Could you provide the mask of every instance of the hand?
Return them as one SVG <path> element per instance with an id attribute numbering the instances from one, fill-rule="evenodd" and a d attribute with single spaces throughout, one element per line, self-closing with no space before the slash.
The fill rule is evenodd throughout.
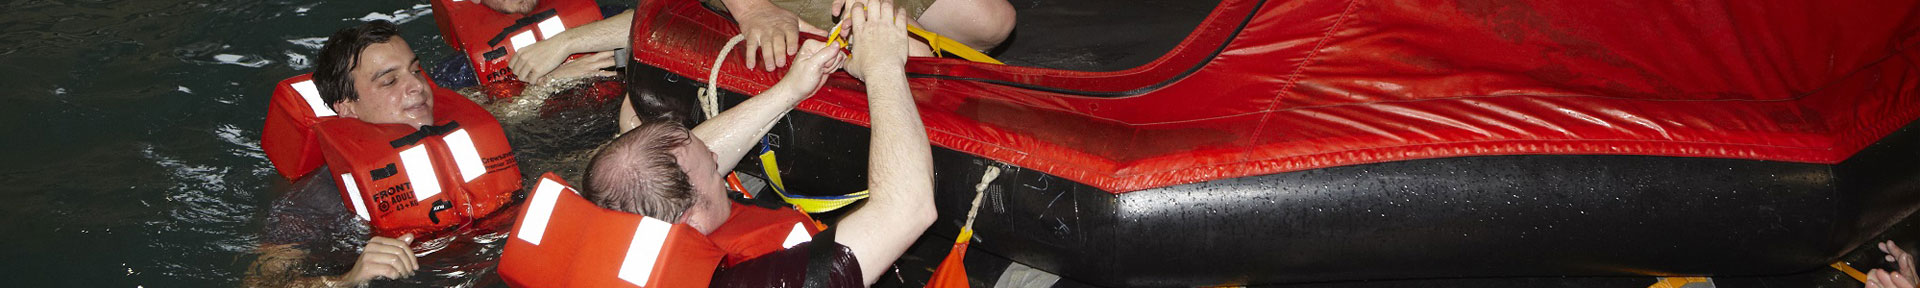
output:
<path id="1" fill-rule="evenodd" d="M 1907 286 L 1890 286 L 1893 287 L 1914 287 L 1914 280 L 1920 280 L 1920 277 L 1916 277 L 1916 270 L 1913 255 L 1905 251 L 1898 246 L 1894 242 L 1889 240 L 1878 244 L 1878 248 L 1882 251 L 1888 254 L 1884 259 L 1894 264 L 1898 270 L 1898 274 L 1888 273 L 1891 279 L 1897 279 Z"/>
<path id="2" fill-rule="evenodd" d="M 794 89 L 794 92 L 803 95 L 810 95 L 823 85 L 826 79 L 825 75 L 841 68 L 839 65 L 844 56 L 839 50 L 841 46 L 837 43 L 833 44 L 828 44 L 818 41 L 808 40 L 802 45 L 801 52 L 796 57 L 793 65 L 776 85 L 775 89 Z"/>
<path id="3" fill-rule="evenodd" d="M 876 73 L 903 73 L 904 66 L 909 48 L 905 17 L 908 13 L 894 7 L 891 0 L 853 0 L 844 2 L 844 11 L 848 16 L 852 33 L 849 41 L 854 42 L 853 54 L 847 65 L 849 73 L 864 81 L 867 76 Z"/>
<path id="4" fill-rule="evenodd" d="M 1868 273 L 1868 277 L 1865 283 L 1865 287 L 1872 288 L 1914 288 L 1915 284 L 1908 278 L 1901 276 L 1879 269 L 1874 269 Z"/>
<path id="5" fill-rule="evenodd" d="M 526 46 L 515 52 L 509 63 L 509 67 L 521 81 L 532 81 L 544 78 L 569 56 L 574 53 L 567 47 L 571 38 L 567 38 L 563 36 L 558 36 Z"/>
<path id="6" fill-rule="evenodd" d="M 414 238 L 411 233 L 398 238 L 372 237 L 363 249 L 360 256 L 351 269 L 343 277 L 345 281 L 353 286 L 358 286 L 376 279 L 397 279 L 411 277 L 419 267 L 416 258 L 408 247 Z"/>
<path id="7" fill-rule="evenodd" d="M 776 68 L 785 66 L 788 56 L 798 52 L 798 29 L 803 23 L 796 14 L 767 2 L 762 1 L 755 5 L 742 5 L 731 10 L 745 37 L 746 51 L 744 55 L 747 66 L 751 68 L 758 64 L 768 71 L 772 71 Z M 761 54 L 757 63 L 754 56 L 757 51 Z"/>
<path id="8" fill-rule="evenodd" d="M 588 77 L 615 76 L 617 72 L 604 70 L 616 64 L 613 51 L 605 51 L 567 61 L 549 73 L 541 79 L 535 79 L 529 83 L 544 84 L 549 80 Z"/>

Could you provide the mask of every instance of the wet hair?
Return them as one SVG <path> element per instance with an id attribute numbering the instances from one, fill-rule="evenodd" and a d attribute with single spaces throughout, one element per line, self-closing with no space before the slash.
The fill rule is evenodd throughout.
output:
<path id="1" fill-rule="evenodd" d="M 648 121 L 620 136 L 603 147 L 592 159 L 585 177 L 586 187 L 582 195 L 590 201 L 604 208 L 647 216 L 677 224 L 683 215 L 696 201 L 686 171 L 679 165 L 675 151 L 690 143 L 691 133 L 684 127 L 672 122 L 660 121 Z"/>
<path id="2" fill-rule="evenodd" d="M 323 101 L 330 106 L 344 102 L 359 100 L 350 72 L 357 66 L 360 53 L 368 46 L 378 43 L 386 43 L 399 35 L 398 27 L 386 20 L 376 20 L 339 30 L 328 38 L 317 57 L 317 63 L 312 79 Z"/>

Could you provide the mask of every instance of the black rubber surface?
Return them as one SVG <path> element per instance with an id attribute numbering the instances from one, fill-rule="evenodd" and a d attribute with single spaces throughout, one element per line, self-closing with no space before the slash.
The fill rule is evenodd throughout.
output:
<path id="1" fill-rule="evenodd" d="M 1085 71 L 1112 71 L 1128 69 L 1150 62 L 1169 51 L 1189 34 L 1211 11 L 1219 2 L 1214 0 L 1172 1 L 1114 0 L 1009 0 L 1017 12 L 1016 26 L 1012 36 L 992 55 L 1010 65 Z"/>
<path id="2" fill-rule="evenodd" d="M 1348 166 L 1214 181 L 1115 194 L 1034 171 L 1014 167 L 946 149 L 934 149 L 938 208 L 942 217 L 932 233 L 950 233 L 963 219 L 975 184 L 988 164 L 1006 169 L 991 187 L 976 225 L 976 249 L 1096 286 L 1190 286 L 1234 283 L 1267 284 L 1362 280 L 1677 275 L 1754 276 L 1802 273 L 1820 269 L 1913 212 L 1920 197 L 1920 125 L 1911 125 L 1838 165 L 1723 159 L 1640 156 L 1540 155 L 1443 158 Z M 785 180 L 795 193 L 836 194 L 864 190 L 868 129 L 806 113 L 792 113 L 773 130 Z M 688 90 L 694 83 L 642 67 L 630 88 Z M 744 161 L 739 171 L 760 175 L 756 161 Z M 724 98 L 729 105 L 745 98 L 729 94 Z"/>

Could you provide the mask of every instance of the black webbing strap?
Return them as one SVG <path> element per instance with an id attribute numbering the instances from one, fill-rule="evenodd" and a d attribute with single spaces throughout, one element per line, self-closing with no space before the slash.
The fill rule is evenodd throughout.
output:
<path id="1" fill-rule="evenodd" d="M 391 141 L 389 144 L 394 148 L 399 148 L 414 144 L 428 136 L 437 136 L 446 134 L 458 129 L 461 125 L 456 121 L 451 121 L 447 124 L 439 126 L 428 125 L 420 127 L 417 131 Z"/>
<path id="2" fill-rule="evenodd" d="M 830 273 L 832 269 L 834 252 L 839 249 L 834 239 L 835 230 L 830 228 L 815 235 L 812 240 L 808 252 L 809 256 L 806 271 L 806 277 L 802 288 L 829 288 Z"/>

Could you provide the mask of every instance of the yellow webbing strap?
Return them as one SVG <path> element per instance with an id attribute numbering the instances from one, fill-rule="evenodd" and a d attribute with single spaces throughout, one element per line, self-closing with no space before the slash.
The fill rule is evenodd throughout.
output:
<path id="1" fill-rule="evenodd" d="M 976 62 L 1005 65 L 1004 63 L 977 51 L 971 47 L 929 31 L 913 26 L 908 26 L 908 31 L 926 41 L 936 57 L 942 57 L 944 53 L 950 53 L 963 59 Z M 840 32 L 844 26 L 837 23 L 827 36 L 829 44 L 842 43 L 842 47 L 848 47 L 847 43 L 843 43 Z"/>
<path id="2" fill-rule="evenodd" d="M 1710 282 L 1710 278 L 1706 277 L 1660 277 L 1658 281 L 1647 288 L 1681 288 L 1689 284 L 1698 283 L 1705 283 Z"/>
<path id="3" fill-rule="evenodd" d="M 866 198 L 870 195 L 869 191 L 861 191 L 845 195 L 831 196 L 804 196 L 788 195 L 778 169 L 775 153 L 770 149 L 764 149 L 759 156 L 763 170 L 775 193 L 788 203 L 807 213 L 818 213 L 831 211 L 839 209 Z"/>
<path id="4" fill-rule="evenodd" d="M 1829 266 L 1844 273 L 1857 281 L 1864 283 L 1867 281 L 1867 275 L 1851 267 L 1843 262 L 1837 261 L 1830 264 Z"/>
<path id="5" fill-rule="evenodd" d="M 918 27 L 909 26 L 908 29 L 910 33 L 917 35 L 926 40 L 928 44 L 932 49 L 936 56 L 941 56 L 943 51 L 947 52 L 966 60 L 977 62 L 995 64 L 1005 64 L 970 47 L 951 39 L 940 36 L 932 32 L 924 30 Z"/>

